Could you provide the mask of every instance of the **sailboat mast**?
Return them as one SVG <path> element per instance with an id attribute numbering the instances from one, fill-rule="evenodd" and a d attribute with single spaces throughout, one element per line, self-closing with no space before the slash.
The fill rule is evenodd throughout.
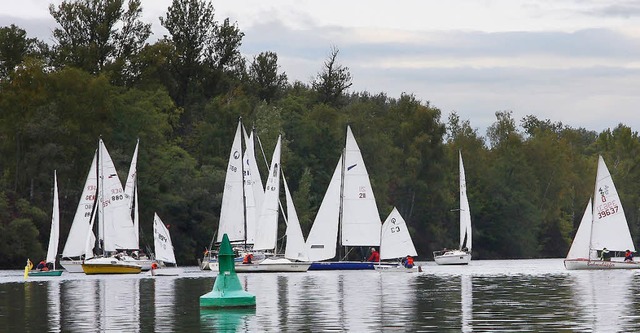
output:
<path id="1" fill-rule="evenodd" d="M 104 238 L 105 234 L 104 207 L 103 208 L 104 200 L 104 173 L 102 159 L 103 157 L 101 152 L 104 144 L 100 137 L 99 144 L 97 169 L 98 175 L 98 187 L 97 191 L 98 195 L 98 198 L 96 198 L 98 211 L 97 218 L 98 226 L 98 230 L 100 234 L 99 241 L 99 247 L 101 250 L 103 256 L 106 256 L 105 249 L 104 250 L 105 240 Z"/>
<path id="2" fill-rule="evenodd" d="M 345 169 L 346 151 L 346 147 L 343 149 L 341 161 L 341 182 L 340 186 L 339 207 L 338 226 L 339 230 L 338 243 L 338 254 L 339 254 L 338 258 L 341 259 L 342 257 L 343 246 L 342 245 L 342 232 L 343 214 L 344 192 L 344 187 Z"/>
<path id="3" fill-rule="evenodd" d="M 247 198 L 245 188 L 246 183 L 245 174 L 244 157 L 242 153 L 244 151 L 246 151 L 242 149 L 242 144 L 240 144 L 241 162 L 242 188 L 243 208 L 242 215 L 244 230 L 243 235 L 244 233 L 244 248 L 246 251 L 248 247 L 247 240 L 247 228 L 248 230 L 247 221 Z M 241 128 L 243 128 L 242 124 L 242 117 L 239 117 L 239 121 L 241 125 Z M 245 139 L 245 147 L 249 146 L 248 145 L 248 141 L 247 143 Z M 243 136 L 241 133 L 241 143 Z"/>

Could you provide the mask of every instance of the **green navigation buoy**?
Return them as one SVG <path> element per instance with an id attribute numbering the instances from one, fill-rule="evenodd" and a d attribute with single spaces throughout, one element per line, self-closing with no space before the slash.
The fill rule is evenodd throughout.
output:
<path id="1" fill-rule="evenodd" d="M 200 297 L 200 306 L 207 308 L 240 307 L 256 307 L 255 295 L 254 295 L 243 290 L 239 279 L 235 271 L 234 260 L 234 254 L 229 241 L 227 234 L 224 234 L 218 255 L 219 267 L 219 272 L 215 281 L 212 291 Z"/>

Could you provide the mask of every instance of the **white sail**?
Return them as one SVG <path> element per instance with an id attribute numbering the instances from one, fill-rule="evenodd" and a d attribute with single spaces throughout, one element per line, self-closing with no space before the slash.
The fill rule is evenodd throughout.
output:
<path id="1" fill-rule="evenodd" d="M 471 219 L 469 203 L 467 198 L 466 181 L 465 172 L 461 152 L 459 152 L 459 156 L 460 196 L 460 235 L 459 250 L 466 248 L 470 251 L 472 250 L 472 236 Z"/>
<path id="2" fill-rule="evenodd" d="M 174 251 L 169 231 L 157 214 L 158 213 L 154 213 L 154 243 L 155 255 L 156 259 L 161 261 L 165 263 L 170 263 L 175 264 L 176 262 Z"/>
<path id="3" fill-rule="evenodd" d="M 254 250 L 271 250 L 276 248 L 277 242 L 279 195 L 280 166 L 281 144 L 281 136 L 279 136 L 273 155 L 265 188 L 265 195 L 257 225 L 256 236 Z"/>
<path id="4" fill-rule="evenodd" d="M 590 199 L 584 213 L 580 224 L 578 228 L 570 249 L 567 255 L 566 259 L 590 259 L 590 240 L 592 221 L 593 217 L 592 212 L 592 208 L 591 199 Z"/>
<path id="5" fill-rule="evenodd" d="M 338 234 L 339 222 L 342 158 L 341 156 L 334 172 L 329 185 L 314 221 L 306 242 L 307 246 L 308 256 L 310 261 L 318 261 L 330 259 L 336 257 L 336 247 Z"/>
<path id="6" fill-rule="evenodd" d="M 402 258 L 408 255 L 417 256 L 417 254 L 405 221 L 395 207 L 394 208 L 385 221 L 382 227 L 380 250 L 380 259 L 384 260 L 387 259 Z"/>
<path id="7" fill-rule="evenodd" d="M 602 156 L 599 157 L 595 190 L 593 201 L 593 221 L 591 243 L 591 248 L 598 250 L 605 248 L 611 251 L 622 251 L 629 250 L 635 253 L 635 248 L 630 233 L 628 225 L 621 202 L 611 176 Z"/>
<path id="8" fill-rule="evenodd" d="M 85 254 L 85 244 L 88 236 L 91 244 L 95 243 L 95 236 L 90 228 L 91 216 L 96 197 L 97 185 L 97 152 L 94 157 L 88 174 L 84 186 L 71 227 L 62 254 L 64 258 L 78 257 Z"/>
<path id="9" fill-rule="evenodd" d="M 130 213 L 133 217 L 134 231 L 136 240 L 139 240 L 139 223 L 137 189 L 137 158 L 138 154 L 139 140 L 138 140 L 135 148 L 130 167 L 125 186 L 125 199 L 128 203 Z M 136 247 L 134 248 L 139 248 L 139 242 Z"/>
<path id="10" fill-rule="evenodd" d="M 341 224 L 341 245 L 346 246 L 380 246 L 380 234 L 381 222 L 377 206 L 368 175 L 361 153 L 350 127 L 347 127 L 347 135 L 344 161 L 343 180 L 344 181 L 342 198 L 343 202 Z"/>
<path id="11" fill-rule="evenodd" d="M 55 263 L 56 258 L 58 249 L 59 237 L 59 224 L 60 220 L 59 205 L 58 189 L 57 182 L 57 176 L 54 170 L 54 185 L 52 217 L 50 235 L 47 253 L 46 260 L 47 263 Z"/>
<path id="12" fill-rule="evenodd" d="M 136 234 L 133 229 L 133 223 L 130 213 L 128 203 L 124 196 L 124 191 L 112 160 L 101 138 L 99 142 L 100 151 L 99 156 L 99 167 L 98 169 L 100 190 L 98 191 L 99 201 L 99 225 L 98 232 L 103 243 L 103 250 L 110 252 L 120 249 L 134 249 L 138 248 L 138 241 L 135 237 Z"/>
<path id="13" fill-rule="evenodd" d="M 246 214 L 246 244 L 255 244 L 255 238 L 257 221 L 261 212 L 261 206 L 264 199 L 264 190 L 257 165 L 255 154 L 255 149 L 253 131 L 248 137 L 243 126 L 243 134 L 245 139 L 246 147 L 243 158 L 244 187 Z"/>
<path id="14" fill-rule="evenodd" d="M 242 161 L 241 132 L 241 122 L 239 121 L 230 153 L 226 174 L 217 237 L 217 242 L 221 242 L 224 234 L 228 235 L 230 241 L 245 241 L 244 210 L 243 183 Z"/>
<path id="15" fill-rule="evenodd" d="M 282 176 L 285 192 L 287 211 L 287 224 L 286 235 L 285 258 L 293 260 L 308 261 L 308 258 L 306 254 L 306 249 L 304 237 L 301 228 L 298 216 L 290 193 L 289 188 L 283 173 Z"/>

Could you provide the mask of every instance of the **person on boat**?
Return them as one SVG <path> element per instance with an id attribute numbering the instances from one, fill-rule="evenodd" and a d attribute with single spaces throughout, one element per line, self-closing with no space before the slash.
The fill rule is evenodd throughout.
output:
<path id="1" fill-rule="evenodd" d="M 44 271 L 48 270 L 46 263 L 46 262 L 47 261 L 44 260 L 40 261 L 38 265 L 36 267 L 37 270 Z"/>
<path id="2" fill-rule="evenodd" d="M 402 263 L 405 268 L 413 268 L 414 264 L 414 260 L 413 259 L 410 255 L 407 255 L 404 259 L 403 257 Z"/>
<path id="3" fill-rule="evenodd" d="M 244 257 L 243 260 L 243 264 L 252 264 L 253 255 L 251 253 L 247 253 Z"/>
<path id="4" fill-rule="evenodd" d="M 627 249 L 625 253 L 625 257 L 624 261 L 627 262 L 632 262 L 633 260 L 633 253 L 629 250 Z"/>
<path id="5" fill-rule="evenodd" d="M 380 257 L 379 252 L 377 252 L 375 248 L 371 248 L 371 253 L 368 259 L 369 262 L 378 262 L 380 261 Z"/>
<path id="6" fill-rule="evenodd" d="M 155 262 L 154 261 L 151 265 L 151 269 L 154 270 L 158 268 L 158 264 Z"/>
<path id="7" fill-rule="evenodd" d="M 609 251 L 606 247 L 602 249 L 601 254 L 601 260 L 605 261 L 609 261 L 611 259 L 608 256 Z"/>

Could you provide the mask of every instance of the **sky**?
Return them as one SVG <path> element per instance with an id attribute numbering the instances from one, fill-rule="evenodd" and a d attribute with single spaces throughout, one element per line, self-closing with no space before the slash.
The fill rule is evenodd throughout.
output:
<path id="1" fill-rule="evenodd" d="M 217 22 L 229 18 L 245 34 L 241 50 L 248 61 L 261 52 L 270 51 L 277 53 L 280 70 L 286 73 L 290 81 L 310 83 L 321 69 L 333 46 L 339 50 L 337 63 L 348 68 L 353 78 L 352 92 L 384 93 L 395 99 L 406 93 L 442 111 L 442 121 L 446 122 L 450 113 L 455 112 L 482 135 L 495 120 L 496 111 L 511 111 L 517 123 L 528 115 L 598 132 L 622 123 L 636 131 L 640 130 L 640 0 L 468 0 L 446 1 L 418 0 L 389 1 L 325 0 L 321 1 L 299 0 L 213 0 Z M 0 0 L 0 26 L 15 24 L 26 30 L 29 35 L 53 44 L 51 31 L 57 26 L 48 11 L 49 3 L 60 4 L 61 0 Z M 144 21 L 152 24 L 152 41 L 167 34 L 157 18 L 165 14 L 172 0 L 142 0 Z"/>

